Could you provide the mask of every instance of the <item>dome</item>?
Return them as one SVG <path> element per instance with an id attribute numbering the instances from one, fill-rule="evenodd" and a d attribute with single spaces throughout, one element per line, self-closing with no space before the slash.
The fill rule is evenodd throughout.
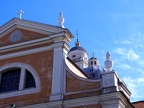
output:
<path id="1" fill-rule="evenodd" d="M 88 63 L 89 61 L 89 66 L 99 66 L 99 60 L 98 59 L 94 57 L 94 52 L 93 55 L 89 60 Z"/>
<path id="2" fill-rule="evenodd" d="M 90 78 L 91 79 L 100 79 L 101 77 L 101 73 L 104 73 L 105 71 L 105 69 L 99 66 L 91 66 L 87 68 L 84 68 L 83 70 Z"/>
<path id="3" fill-rule="evenodd" d="M 68 53 L 68 57 L 79 67 L 82 69 L 88 67 L 88 54 L 84 48 L 80 46 L 80 41 L 79 43 L 78 38 L 76 42 L 75 41 L 75 46 L 70 49 Z"/>
<path id="4" fill-rule="evenodd" d="M 84 48 L 80 46 L 80 41 L 79 43 L 77 38 L 77 41 L 75 43 L 75 47 L 72 47 L 68 53 L 70 53 L 72 51 L 77 51 L 75 50 L 83 51 L 87 53 L 85 49 Z"/>
<path id="5" fill-rule="evenodd" d="M 86 50 L 82 47 L 79 46 L 77 47 L 78 46 L 71 48 L 69 52 L 70 53 L 72 51 L 78 50 L 86 52 Z"/>

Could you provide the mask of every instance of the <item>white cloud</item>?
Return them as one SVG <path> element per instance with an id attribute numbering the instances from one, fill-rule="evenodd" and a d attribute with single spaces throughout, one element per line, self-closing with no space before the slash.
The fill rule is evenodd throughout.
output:
<path id="1" fill-rule="evenodd" d="M 127 50 L 124 48 L 116 48 L 114 51 L 114 53 L 121 55 L 123 59 L 128 59 L 126 60 L 132 61 L 137 60 L 139 57 L 139 55 L 135 53 L 133 49 Z"/>
<path id="2" fill-rule="evenodd" d="M 128 88 L 131 92 L 132 93 L 131 96 L 131 101 L 137 101 L 142 98 L 144 97 L 143 91 L 144 85 L 144 78 L 140 77 L 142 78 L 138 78 L 134 79 L 129 77 L 124 77 L 123 79 L 126 84 Z"/>
<path id="3" fill-rule="evenodd" d="M 138 84 L 141 84 L 139 85 L 143 84 L 144 86 L 144 78 L 138 78 L 137 80 Z"/>
<path id="4" fill-rule="evenodd" d="M 132 42 L 128 40 L 123 40 L 125 41 L 121 41 L 121 43 L 126 44 L 131 44 Z"/>
<path id="5" fill-rule="evenodd" d="M 137 63 L 140 65 L 138 66 L 144 67 L 144 60 L 142 59 L 140 59 Z"/>
<path id="6" fill-rule="evenodd" d="M 115 67 L 120 68 L 125 70 L 126 69 L 131 69 L 131 67 L 127 64 L 120 64 Z"/>
<path id="7" fill-rule="evenodd" d="M 128 60 L 133 61 L 133 60 L 137 60 L 139 57 L 140 56 L 136 54 L 133 50 L 128 50 L 130 51 L 126 52 L 128 54 L 126 54 L 128 58 Z"/>
<path id="8" fill-rule="evenodd" d="M 124 48 L 116 48 L 114 51 L 114 53 L 116 53 L 121 55 L 125 55 L 126 49 Z"/>
<path id="9" fill-rule="evenodd" d="M 140 32 L 136 32 L 138 33 L 132 34 L 125 39 L 120 41 L 116 40 L 115 39 L 114 44 L 120 44 L 125 46 L 126 47 L 140 48 L 144 48 L 144 34 Z"/>
<path id="10" fill-rule="evenodd" d="M 123 41 L 114 41 L 115 44 L 121 44 L 119 43 L 126 44 L 131 44 L 133 42 L 129 40 L 125 40 Z"/>

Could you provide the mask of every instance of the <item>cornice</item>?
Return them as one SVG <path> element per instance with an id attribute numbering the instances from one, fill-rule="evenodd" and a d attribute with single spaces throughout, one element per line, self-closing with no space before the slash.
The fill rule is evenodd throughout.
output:
<path id="1" fill-rule="evenodd" d="M 25 20 L 17 18 L 13 18 L 13 19 L 9 21 L 0 27 L 0 38 L 2 38 L 2 37 L 6 35 L 4 34 L 9 33 L 6 31 L 10 31 L 9 32 L 15 29 L 15 28 L 19 28 L 27 30 L 30 30 L 35 32 L 42 33 L 48 35 L 49 35 L 56 34 L 54 35 L 61 33 L 59 32 L 63 32 L 67 35 L 65 35 L 70 42 L 71 38 L 73 38 L 73 36 L 69 30 L 65 28 L 57 27 L 59 26 L 54 26 L 47 24 L 45 24 L 37 22 Z"/>
<path id="2" fill-rule="evenodd" d="M 59 33 L 50 35 L 43 38 L 41 38 L 37 39 L 24 42 L 18 43 L 17 43 L 10 45 L 0 47 L 0 51 L 3 52 L 17 49 L 21 48 L 25 48 L 28 47 L 42 44 L 52 42 L 54 41 L 54 43 L 60 43 L 64 41 L 65 45 L 64 45 L 67 50 L 69 49 L 69 47 L 66 40 L 66 43 L 64 37 L 65 39 L 65 32 L 61 32 Z"/>

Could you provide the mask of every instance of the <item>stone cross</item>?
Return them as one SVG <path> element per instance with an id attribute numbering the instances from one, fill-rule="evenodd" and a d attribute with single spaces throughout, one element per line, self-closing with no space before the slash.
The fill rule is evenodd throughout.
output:
<path id="1" fill-rule="evenodd" d="M 22 18 L 22 14 L 24 14 L 24 11 L 22 10 L 21 9 L 19 13 L 18 11 L 19 17 L 21 20 Z"/>
<path id="2" fill-rule="evenodd" d="M 78 42 L 78 37 L 80 33 L 79 34 L 79 30 L 76 31 L 77 40 Z"/>

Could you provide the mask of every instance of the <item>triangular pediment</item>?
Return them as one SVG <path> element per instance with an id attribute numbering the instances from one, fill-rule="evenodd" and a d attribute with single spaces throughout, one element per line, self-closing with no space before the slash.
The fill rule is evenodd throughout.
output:
<path id="1" fill-rule="evenodd" d="M 13 18 L 13 19 L 9 21 L 0 27 L 0 46 L 10 45 L 11 44 L 27 41 L 36 39 L 50 36 L 51 35 L 58 34 L 64 32 L 69 32 L 70 36 L 71 39 L 72 37 L 72 36 L 68 29 L 60 28 L 62 27 L 54 26 L 50 25 L 36 22 L 26 20 L 15 18 Z"/>

